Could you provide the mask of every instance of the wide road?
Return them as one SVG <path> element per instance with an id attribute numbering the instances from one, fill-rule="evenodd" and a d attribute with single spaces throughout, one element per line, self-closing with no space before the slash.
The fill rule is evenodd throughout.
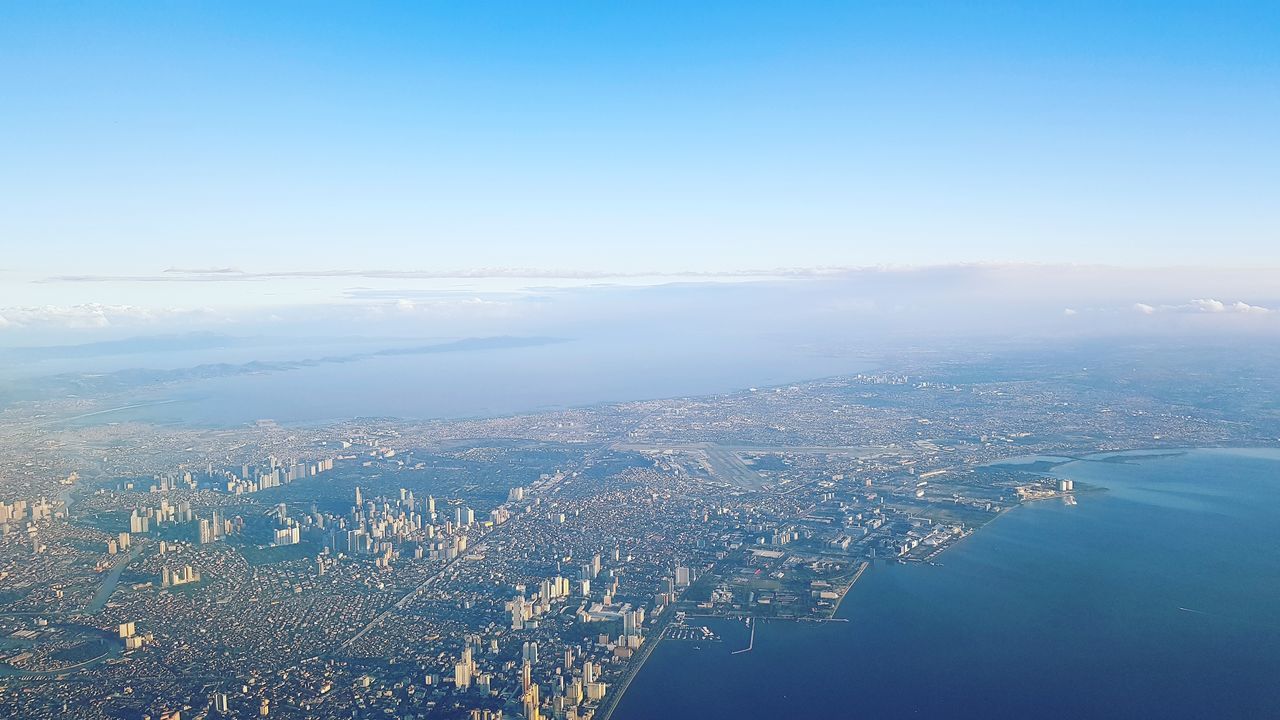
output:
<path id="1" fill-rule="evenodd" d="M 397 610 L 406 607 L 413 597 L 428 588 L 456 564 L 464 561 L 465 553 L 444 564 L 438 571 L 429 576 L 394 603 L 372 619 L 355 634 L 344 641 L 327 654 L 335 655 L 360 639 L 390 616 Z M 478 546 L 487 539 L 492 537 L 505 527 L 505 523 L 484 534 L 479 536 L 475 546 Z"/>
<path id="2" fill-rule="evenodd" d="M 402 597 L 371 620 L 357 632 L 327 654 L 335 655 L 363 637 L 399 609 L 405 608 L 415 595 L 430 587 L 454 565 L 464 560 L 465 555 L 461 555 L 442 566 L 439 570 L 425 579 Z M 517 521 L 517 517 L 513 515 L 512 519 L 478 536 L 473 550 L 487 540 L 505 531 L 513 521 Z M 531 495 L 544 493 L 552 489 L 558 481 L 552 481 L 538 487 Z M 583 470 L 589 466 L 590 455 L 587 462 L 582 463 Z"/>
<path id="3" fill-rule="evenodd" d="M 609 720 L 630 684 L 638 674 L 647 660 L 662 638 L 676 613 L 673 607 L 669 607 L 663 614 L 658 623 L 651 631 L 650 635 L 641 646 L 636 655 L 632 658 L 624 675 L 615 685 L 607 691 L 605 698 L 593 716 L 594 720 Z"/>

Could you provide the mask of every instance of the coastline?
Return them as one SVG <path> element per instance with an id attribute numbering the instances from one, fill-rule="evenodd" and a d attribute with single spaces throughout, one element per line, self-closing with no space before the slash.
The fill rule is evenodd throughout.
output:
<path id="1" fill-rule="evenodd" d="M 1217 592 L 1166 570 L 1186 563 L 1188 549 L 1220 541 L 1220 530 L 1208 515 L 1203 523 L 1186 523 L 1187 506 L 1123 497 L 1124 502 L 1105 502 L 1107 495 L 1123 496 L 1126 488 L 1168 483 L 1171 490 L 1190 485 L 1214 491 L 1201 498 L 1209 515 L 1234 507 L 1251 519 L 1263 512 L 1251 499 L 1260 488 L 1275 498 L 1275 465 L 1260 465 L 1249 456 L 1280 462 L 1280 448 L 1255 453 L 1243 448 L 1238 466 L 1231 451 L 1178 460 L 1134 462 L 1146 468 L 1087 466 L 1094 487 L 1116 492 L 1090 495 L 1099 502 L 1082 501 L 1087 514 L 1039 502 L 1025 513 L 1012 513 L 980 555 L 964 552 L 943 571 L 915 567 L 882 568 L 895 577 L 873 586 L 850 607 L 859 617 L 859 627 L 832 626 L 821 631 L 778 627 L 744 660 L 729 660 L 721 649 L 704 654 L 669 647 L 647 670 L 652 673 L 631 692 L 633 703 L 623 717 L 654 717 L 668 701 L 691 717 L 747 717 L 786 706 L 774 697 L 835 685 L 843 672 L 857 673 L 866 687 L 884 688 L 868 693 L 869 712 L 936 712 L 977 685 L 997 687 L 990 677 L 1010 673 L 1021 681 L 1036 676 L 1024 657 L 1050 645 L 1055 649 L 1046 659 L 1058 671 L 1079 670 L 1081 688 L 1097 682 L 1101 698 L 1065 687 L 1051 692 L 1053 706 L 1068 707 L 1079 716 L 1095 715 L 1112 703 L 1133 710 L 1107 680 L 1116 668 L 1129 666 L 1142 656 L 1134 637 L 1164 648 L 1200 647 L 1210 654 L 1227 651 L 1216 638 L 1239 635 L 1247 647 L 1234 644 L 1229 653 L 1253 652 L 1264 666 L 1275 657 L 1242 620 L 1203 613 L 1216 611 Z M 1122 615 L 1082 624 L 1085 639 L 1056 623 L 1044 623 L 1045 612 L 1064 619 L 1095 602 Z M 1017 684 L 1006 718 L 1022 716 L 1046 702 L 1043 689 Z M 1133 541 L 1130 550 L 1103 573 L 1101 590 L 1085 589 L 1078 581 L 1098 571 L 1097 556 L 1110 556 L 1123 541 Z M 1171 684 L 1155 671 L 1137 677 L 1147 690 L 1164 689 L 1179 696 L 1186 692 L 1183 679 Z M 1154 523 L 1164 541 L 1156 545 L 1133 539 L 1133 522 Z M 900 692 L 918 682 L 934 682 L 935 693 L 905 702 Z M 1148 586 L 1132 587 L 1134 573 L 1158 581 L 1159 595 L 1147 598 Z M 1242 521 L 1231 528 L 1260 541 L 1267 534 Z M 1000 605 L 1014 591 L 1026 593 L 1035 602 Z M 1194 692 L 1167 706 L 1200 708 Z M 1205 469 L 1231 461 L 1223 477 L 1211 480 Z M 921 651 L 923 639 L 938 638 L 939 654 Z M 889 659 L 867 656 L 867 646 L 888 648 Z M 1231 700 L 1236 710 L 1258 709 L 1254 700 Z M 1249 674 L 1250 687 L 1263 687 L 1265 672 Z M 720 710 L 720 694 L 732 692 L 728 710 Z M 925 680 L 898 671 L 907 666 L 923 672 Z M 840 704 L 833 700 L 821 707 L 828 714 Z M 1109 649 L 1104 659 L 1094 657 L 1099 645 Z M 764 688 L 765 678 L 775 678 L 779 686 Z M 1113 591 L 1126 586 L 1134 590 L 1130 596 Z M 1203 557 L 1215 557 L 1219 548 L 1212 546 Z M 955 673 L 973 675 L 954 683 Z M 1204 716 L 1174 712 L 1169 717 Z M 789 669 L 793 659 L 803 667 Z"/>
<path id="2" fill-rule="evenodd" d="M 839 599 L 833 608 L 831 613 L 830 618 L 834 618 L 838 614 L 839 610 L 852 588 L 870 566 L 870 561 L 864 560 L 845 587 Z"/>
<path id="3" fill-rule="evenodd" d="M 1280 448 L 1261 446 L 1224 446 L 1203 448 L 1135 448 L 1123 450 L 1102 450 L 1069 456 L 1061 455 L 1062 460 L 1041 471 L 1028 468 L 1026 472 L 1052 477 L 1057 477 L 1052 471 L 1062 466 L 1078 462 L 1118 463 L 1123 461 L 1104 458 L 1124 458 L 1139 454 L 1133 459 L 1145 459 L 1163 457 L 1175 457 L 1196 450 L 1269 450 L 1280 453 Z M 660 631 L 650 640 L 643 645 L 639 656 L 633 659 L 617 688 L 608 696 L 595 715 L 598 720 L 610 720 L 632 682 L 648 661 L 659 643 L 664 639 L 671 615 L 662 622 Z M 1044 498 L 1032 498 L 1021 500 L 1015 505 L 996 515 L 981 526 L 971 530 L 930 557 L 937 557 L 987 526 L 1024 504 L 1046 500 L 1059 500 L 1080 493 L 1106 492 L 1105 486 L 1088 485 L 1075 492 L 1055 494 Z M 870 566 L 870 561 L 863 561 L 845 588 L 827 620 L 833 619 L 840 609 L 852 588 Z M 1018 459 L 1038 457 L 1032 454 L 1005 458 L 984 464 L 990 466 L 1002 466 L 1016 468 Z M 744 651 L 739 650 L 730 654 L 737 654 Z M 1103 455 L 1104 459 L 1094 459 Z M 757 623 L 761 618 L 753 618 Z M 797 618 L 792 622 L 802 622 Z"/>
<path id="4" fill-rule="evenodd" d="M 640 649 L 638 657 L 632 659 L 624 675 L 613 692 L 608 693 L 604 701 L 593 716 L 597 720 L 609 720 L 617 707 L 629 686 L 648 660 L 656 648 L 664 638 L 668 627 L 675 613 L 674 609 L 669 609 L 665 613 L 659 629 L 652 639 L 643 643 Z"/>
<path id="5" fill-rule="evenodd" d="M 665 637 L 667 629 L 674 612 L 668 611 L 657 634 L 653 638 L 642 645 L 639 657 L 633 659 L 622 679 L 614 691 L 609 695 L 593 717 L 597 720 L 609 720 L 632 682 L 639 673 L 656 648 Z M 845 588 L 830 617 L 821 619 L 827 621 L 832 620 L 855 583 L 872 564 L 864 560 Z M 731 652 L 731 654 L 739 654 L 753 649 L 756 626 L 761 619 L 747 615 L 751 625 L 751 641 L 747 648 Z M 807 622 L 802 619 L 784 620 L 792 622 Z M 727 619 L 723 616 L 707 616 L 719 619 Z M 779 619 L 770 618 L 775 621 Z"/>

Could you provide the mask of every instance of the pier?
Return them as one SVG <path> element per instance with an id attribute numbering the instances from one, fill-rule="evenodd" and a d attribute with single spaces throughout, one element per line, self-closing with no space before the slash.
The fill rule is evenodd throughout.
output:
<path id="1" fill-rule="evenodd" d="M 739 654 L 749 652 L 754 648 L 754 639 L 756 628 L 756 623 L 750 617 L 746 621 L 750 627 L 751 630 L 748 647 L 734 651 L 730 654 Z"/>

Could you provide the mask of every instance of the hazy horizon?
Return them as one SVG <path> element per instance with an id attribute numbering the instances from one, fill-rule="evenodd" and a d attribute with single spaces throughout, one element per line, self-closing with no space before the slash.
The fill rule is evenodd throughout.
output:
<path id="1" fill-rule="evenodd" d="M 692 285 L 705 285 L 687 322 L 743 285 L 772 298 L 777 287 L 847 308 L 927 306 L 938 278 L 980 299 L 968 312 L 984 316 L 1001 303 L 1036 307 L 1036 322 L 1054 324 L 1053 314 L 1194 305 L 1257 314 L 1280 307 L 1280 149 L 1273 132 L 1280 123 L 1280 11 L 1271 3 L 1054 4 L 816 3 L 785 7 L 767 3 L 659 3 L 633 7 L 387 3 L 378 12 L 342 5 L 9 4 L 0 9 L 0 146 L 6 166 L 0 174 L 0 345 L 76 341 L 69 328 L 93 338 L 311 314 L 355 326 L 382 310 L 417 308 L 400 321 L 442 327 L 473 321 L 500 327 L 503 317 L 552 325 L 529 307 L 541 302 L 578 323 L 579 305 L 613 306 L 628 293 L 630 315 Z M 978 286 L 994 274 L 998 300 Z"/>
<path id="2" fill-rule="evenodd" d="M 760 717 L 1019 719 L 1263 717 L 1280 705 L 1280 191 L 1280 1 L 655 0 L 640 2 L 269 1 L 169 2 L 0 2 L 0 718 L 40 720 L 372 720 L 739 720 Z"/>
<path id="3" fill-rule="evenodd" d="M 1221 333 L 1268 334 L 1280 329 L 1280 288 L 1271 269 L 1135 268 L 1071 265 L 966 264 L 915 268 L 821 269 L 709 275 L 603 275 L 567 278 L 486 271 L 458 277 L 437 277 L 435 273 L 360 271 L 283 275 L 268 273 L 172 273 L 126 279 L 87 277 L 46 280 L 34 285 L 83 302 L 0 307 L 0 347 L 83 343 L 143 336 L 204 331 L 238 336 L 404 338 L 510 335 L 605 336 L 618 332 L 649 332 L 673 336 L 698 332 L 872 339 L 990 337 L 1202 336 Z"/>

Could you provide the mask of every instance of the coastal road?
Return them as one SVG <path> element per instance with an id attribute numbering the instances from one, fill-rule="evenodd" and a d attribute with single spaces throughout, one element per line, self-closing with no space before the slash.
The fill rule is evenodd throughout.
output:
<path id="1" fill-rule="evenodd" d="M 632 658 L 624 675 L 613 688 L 610 688 L 604 700 L 592 717 L 596 720 L 609 720 L 626 690 L 637 675 L 666 632 L 670 623 L 676 614 L 674 607 L 668 607 L 653 630 L 653 634 L 642 644 L 636 656 Z"/>

